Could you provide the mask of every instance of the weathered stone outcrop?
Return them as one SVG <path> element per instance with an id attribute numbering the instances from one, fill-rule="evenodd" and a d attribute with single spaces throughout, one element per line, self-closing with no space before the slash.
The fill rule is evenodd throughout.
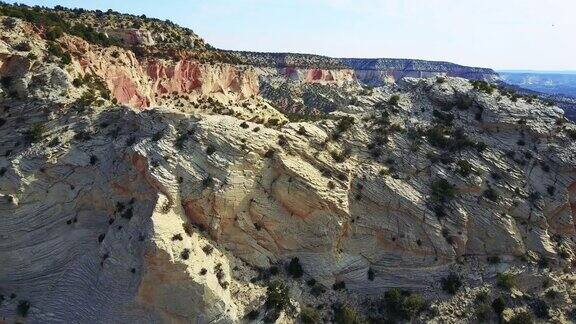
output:
<path id="1" fill-rule="evenodd" d="M 129 29 L 110 29 L 105 31 L 106 35 L 111 38 L 119 39 L 124 43 L 128 45 L 133 45 L 152 46 L 156 44 L 154 40 L 150 31 L 142 29 L 131 28 Z"/>

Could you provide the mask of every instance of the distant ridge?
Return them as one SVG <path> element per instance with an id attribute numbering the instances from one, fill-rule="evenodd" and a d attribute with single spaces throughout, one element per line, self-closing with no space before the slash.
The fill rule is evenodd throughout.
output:
<path id="1" fill-rule="evenodd" d="M 576 70 L 496 70 L 496 72 L 500 73 L 521 74 L 554 74 L 567 75 L 571 75 L 576 74 Z"/>
<path id="2" fill-rule="evenodd" d="M 243 64 L 256 66 L 280 68 L 294 67 L 299 68 L 334 69 L 353 69 L 360 81 L 370 85 L 381 85 L 386 78 L 400 79 L 404 77 L 427 77 L 441 75 L 460 77 L 475 80 L 496 81 L 500 80 L 499 74 L 489 68 L 470 67 L 443 61 L 429 61 L 417 59 L 387 58 L 336 58 L 311 54 L 279 53 L 275 53 L 240 51 L 225 51 L 239 59 Z"/>

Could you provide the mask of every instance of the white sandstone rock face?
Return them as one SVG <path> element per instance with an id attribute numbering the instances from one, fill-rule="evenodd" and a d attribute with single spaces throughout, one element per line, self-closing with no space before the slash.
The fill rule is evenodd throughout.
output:
<path id="1" fill-rule="evenodd" d="M 2 272 L 0 285 L 5 292 L 16 291 L 32 301 L 31 316 L 40 320 L 87 320 L 94 318 L 173 322 L 236 322 L 261 298 L 265 289 L 234 276 L 232 269 L 267 268 L 297 255 L 307 275 L 328 286 L 344 280 L 349 291 L 376 294 L 390 287 L 411 287 L 422 291 L 445 275 L 450 267 L 462 256 L 486 257 L 495 255 L 511 260 L 530 251 L 554 259 L 557 251 L 551 235 L 571 236 L 574 232 L 569 190 L 575 186 L 574 150 L 560 150 L 555 142 L 564 136 L 559 126 L 535 119 L 534 112 L 521 108 L 493 109 L 497 99 L 474 93 L 464 80 L 451 79 L 441 87 L 471 97 L 484 107 L 484 114 L 505 114 L 497 120 L 503 131 L 491 129 L 489 120 L 466 130 L 469 135 L 488 144 L 483 152 L 467 149 L 457 153 L 471 164 L 476 173 L 466 177 L 459 174 L 454 163 L 430 161 L 430 153 L 439 150 L 425 142 L 415 149 L 403 132 L 390 133 L 381 156 L 375 157 L 366 149 L 374 136 L 373 120 L 354 115 L 355 123 L 336 140 L 332 138 L 337 122 L 293 123 L 273 128 L 229 116 L 207 115 L 194 116 L 160 107 L 139 114 L 122 109 L 97 111 L 80 117 L 71 110 L 48 122 L 45 143 L 58 136 L 60 143 L 43 151 L 40 144 L 17 148 L 0 163 L 6 170 L 0 180 L 2 192 Z M 402 95 L 397 115 L 390 118 L 392 123 L 406 121 L 405 128 L 434 122 L 429 117 L 437 100 L 426 102 L 427 96 L 435 98 L 433 80 L 420 80 Z M 441 177 L 455 186 L 456 197 L 446 204 L 442 218 L 432 208 L 430 186 Z M 535 147 L 530 165 L 517 164 L 505 152 L 515 147 L 522 132 L 528 147 Z M 10 148 L 20 135 L 2 126 L 3 147 Z M 15 117 L 38 108 L 15 106 L 7 123 L 15 126 Z M 481 194 L 489 187 L 498 189 L 499 199 L 495 203 Z M 456 125 L 473 112 L 452 109 Z M 558 118 L 553 110 L 540 106 L 541 118 Z M 61 305 L 85 309 L 82 313 L 71 314 L 61 310 Z M 339 163 L 332 155 L 350 148 L 349 156 Z M 38 121 L 30 119 L 18 128 L 25 130 Z M 519 195 L 534 196 L 533 192 L 542 192 L 540 198 L 520 199 Z M 368 269 L 374 272 L 374 281 L 365 279 Z M 453 100 L 442 91 L 443 105 Z M 554 195 L 546 193 L 549 184 L 556 187 Z M 527 118 L 527 124 L 518 126 L 517 118 Z M 9 309 L 3 308 L 5 315 L 14 316 Z M 363 115 L 379 113 L 371 108 Z M 545 163 L 550 171 L 540 170 Z"/>

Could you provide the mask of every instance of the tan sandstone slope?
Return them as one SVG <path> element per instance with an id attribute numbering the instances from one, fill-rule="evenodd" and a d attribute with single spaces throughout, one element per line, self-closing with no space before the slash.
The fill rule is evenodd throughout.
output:
<path id="1" fill-rule="evenodd" d="M 236 64 L 221 53 L 177 51 L 176 56 L 139 55 L 130 47 L 96 44 L 66 33 L 52 42 L 35 26 L 23 20 L 0 17 L 0 74 L 3 92 L 0 116 L 0 322 L 110 322 L 229 323 L 272 320 L 289 323 L 304 320 L 351 322 L 351 318 L 446 323 L 527 319 L 569 321 L 575 294 L 573 270 L 576 205 L 576 126 L 564 119 L 562 111 L 537 99 L 520 96 L 488 84 L 457 78 L 408 78 L 373 89 L 362 86 L 351 70 L 318 68 L 279 69 Z M 354 99 L 328 115 L 286 115 L 260 94 L 262 79 L 288 84 L 294 92 L 315 83 Z M 162 38 L 139 28 L 123 41 L 152 46 Z M 490 304 L 502 295 L 503 314 L 494 313 Z M 409 291 L 397 296 L 394 287 Z M 123 30 L 117 21 L 114 36 Z"/>

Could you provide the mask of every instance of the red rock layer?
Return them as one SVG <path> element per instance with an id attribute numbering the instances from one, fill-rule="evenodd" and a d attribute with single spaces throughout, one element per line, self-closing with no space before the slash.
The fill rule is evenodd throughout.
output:
<path id="1" fill-rule="evenodd" d="M 285 68 L 279 69 L 279 74 L 289 79 L 300 79 L 300 81 L 308 83 L 339 83 L 350 82 L 356 80 L 355 72 L 349 69 L 331 70 L 311 68 L 312 69 L 301 69 L 293 67 L 287 67 Z"/>
<path id="2" fill-rule="evenodd" d="M 154 104 L 158 96 L 175 93 L 180 94 L 187 94 L 204 95 L 212 93 L 231 93 L 241 98 L 245 98 L 258 94 L 259 88 L 258 74 L 251 67 L 237 67 L 229 64 L 213 63 L 202 63 L 192 60 L 185 60 L 173 61 L 161 59 L 151 59 L 141 62 L 135 57 L 134 53 L 117 48 L 101 48 L 91 45 L 79 38 L 66 36 L 61 41 L 62 45 L 71 53 L 74 59 L 73 64 L 77 74 L 82 75 L 93 73 L 103 79 L 112 96 L 120 103 L 135 107 L 145 108 Z"/>

